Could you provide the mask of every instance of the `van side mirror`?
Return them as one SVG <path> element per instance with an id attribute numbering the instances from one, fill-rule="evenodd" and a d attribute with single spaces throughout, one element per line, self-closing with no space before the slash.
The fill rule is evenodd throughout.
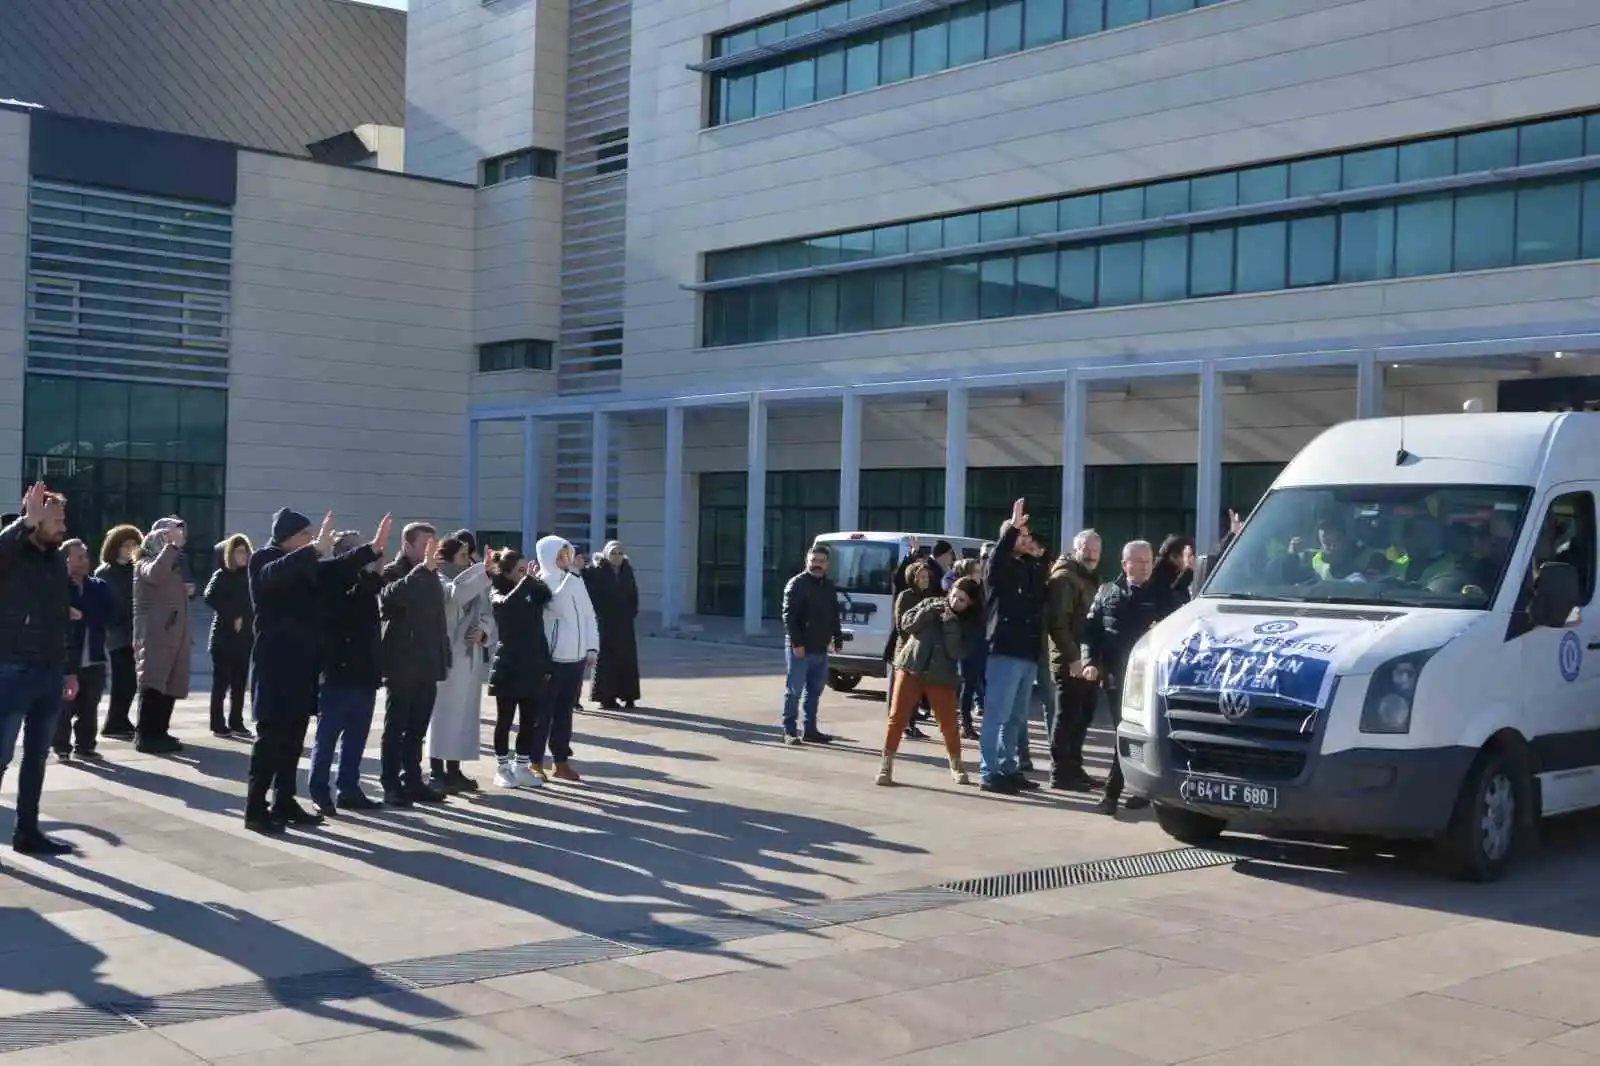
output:
<path id="1" fill-rule="evenodd" d="M 1533 592 L 1528 609 L 1529 618 L 1534 627 L 1561 628 L 1566 626 L 1575 609 L 1579 606 L 1580 584 L 1577 570 L 1569 564 L 1549 561 L 1536 572 Z"/>

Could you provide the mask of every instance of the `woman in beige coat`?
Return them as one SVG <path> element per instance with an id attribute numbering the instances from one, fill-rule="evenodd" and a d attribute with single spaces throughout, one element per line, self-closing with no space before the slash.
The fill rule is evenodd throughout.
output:
<path id="1" fill-rule="evenodd" d="M 186 530 L 181 518 L 164 518 L 156 522 L 142 544 L 134 566 L 133 636 L 139 694 L 137 751 L 163 755 L 182 751 L 182 745 L 169 732 L 175 701 L 189 694 L 190 654 L 189 591 L 182 565 Z"/>

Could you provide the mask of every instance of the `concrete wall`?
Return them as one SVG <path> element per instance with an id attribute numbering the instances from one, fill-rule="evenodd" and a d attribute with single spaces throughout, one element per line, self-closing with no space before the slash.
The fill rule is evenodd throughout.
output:
<path id="1" fill-rule="evenodd" d="M 412 173 L 476 183 L 481 160 L 530 147 L 559 149 L 564 141 L 564 97 L 567 62 L 566 30 L 567 4 L 561 0 L 498 0 L 488 5 L 479 0 L 412 0 L 407 14 L 406 169 Z"/>
<path id="2" fill-rule="evenodd" d="M 10 512 L 20 498 L 25 354 L 25 297 L 27 253 L 27 212 L 29 177 L 29 120 L 27 114 L 0 109 L 0 506 Z"/>
<path id="3" fill-rule="evenodd" d="M 466 403 L 473 364 L 472 331 L 473 189 L 245 152 L 239 155 L 239 193 L 235 213 L 232 365 L 229 424 L 228 525 L 259 537 L 276 507 L 292 506 L 314 516 L 333 506 L 341 527 L 369 529 L 386 510 L 399 520 L 424 517 L 452 527 L 462 519 Z"/>
<path id="4" fill-rule="evenodd" d="M 475 334 L 478 343 L 525 338 L 556 341 L 559 333 L 562 188 L 559 181 L 526 177 L 477 190 L 475 253 L 473 277 Z"/>

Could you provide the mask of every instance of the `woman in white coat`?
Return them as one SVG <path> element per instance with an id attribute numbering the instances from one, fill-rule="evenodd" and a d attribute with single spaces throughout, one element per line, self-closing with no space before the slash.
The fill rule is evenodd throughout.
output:
<path id="1" fill-rule="evenodd" d="M 488 679 L 490 655 L 494 634 L 490 578 L 481 562 L 473 562 L 468 548 L 453 536 L 441 541 L 437 549 L 439 556 L 438 576 L 445 589 L 447 629 L 452 656 L 448 676 L 440 684 L 427 735 L 427 751 L 430 762 L 432 787 L 450 793 L 477 791 L 479 785 L 461 771 L 461 762 L 476 762 L 481 748 L 481 708 L 483 689 Z"/>
<path id="2" fill-rule="evenodd" d="M 536 546 L 540 580 L 550 588 L 551 598 L 544 608 L 544 626 L 551 657 L 551 681 L 548 744 L 554 763 L 552 775 L 556 780 L 579 781 L 579 775 L 570 767 L 573 712 L 586 670 L 594 666 L 599 648 L 599 633 L 595 611 L 582 578 L 568 569 L 573 564 L 573 547 L 561 537 L 549 536 L 539 540 Z M 534 740 L 539 749 L 531 755 L 535 766 L 542 763 L 543 745 Z"/>

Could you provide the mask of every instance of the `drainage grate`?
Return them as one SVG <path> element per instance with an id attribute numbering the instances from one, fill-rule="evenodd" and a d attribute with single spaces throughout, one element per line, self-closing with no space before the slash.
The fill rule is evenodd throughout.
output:
<path id="1" fill-rule="evenodd" d="M 109 1008 L 134 1019 L 149 1028 L 250 1014 L 280 1008 L 321 1002 L 363 999 L 407 990 L 412 987 L 366 966 L 341 970 L 306 974 L 163 995 L 135 1002 L 110 1004 Z"/>
<path id="2" fill-rule="evenodd" d="M 963 890 L 950 886 L 938 886 L 930 888 L 905 890 L 786 908 L 788 914 L 811 920 L 820 925 L 846 924 L 854 922 L 915 912 L 963 902 Z"/>
<path id="3" fill-rule="evenodd" d="M 602 961 L 640 953 L 638 948 L 585 934 L 555 940 L 426 958 L 382 965 L 381 972 L 420 988 L 429 988 L 484 980 L 585 963 Z"/>
<path id="4" fill-rule="evenodd" d="M 0 1018 L 0 1053 L 18 1051 L 85 1039 L 138 1031 L 137 1024 L 108 1007 L 78 1006 L 41 1011 L 22 1015 Z"/>
<path id="5" fill-rule="evenodd" d="M 646 950 L 685 949 L 786 932 L 803 931 L 830 923 L 826 920 L 803 916 L 779 910 L 770 910 L 748 915 L 708 916 L 692 918 L 680 923 L 663 923 L 607 935 L 610 939 Z"/>
<path id="6" fill-rule="evenodd" d="M 1171 850 L 1068 864 L 1020 873 L 990 876 L 947 883 L 940 888 L 979 897 L 995 898 L 1082 885 L 1122 880 L 1229 865 L 1238 861 L 1238 856 L 1193 848 Z"/>

